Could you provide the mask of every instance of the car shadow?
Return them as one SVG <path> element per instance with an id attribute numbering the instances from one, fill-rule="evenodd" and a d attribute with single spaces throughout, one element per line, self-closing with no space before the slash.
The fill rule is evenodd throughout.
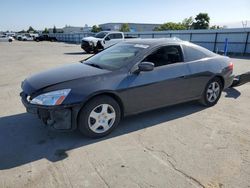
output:
<path id="1" fill-rule="evenodd" d="M 68 52 L 63 54 L 67 55 L 84 55 L 88 53 L 85 52 Z"/>
<path id="2" fill-rule="evenodd" d="M 224 90 L 225 91 L 222 91 L 226 93 L 225 97 L 228 98 L 232 98 L 237 99 L 241 94 L 241 92 L 234 88 L 228 88 Z"/>
<path id="3" fill-rule="evenodd" d="M 250 58 L 250 56 L 248 55 L 243 56 L 235 55 L 229 55 L 230 58 L 240 59 L 249 60 Z"/>
<path id="4" fill-rule="evenodd" d="M 13 168 L 22 165 L 39 160 L 44 158 L 50 161 L 54 162 L 62 160 L 68 157 L 68 151 L 74 149 L 106 140 L 115 137 L 124 135 L 133 132 L 154 126 L 156 126 L 161 123 L 170 121 L 174 119 L 182 118 L 205 109 L 205 108 L 194 103 L 188 103 L 179 105 L 160 109 L 125 118 L 116 129 L 109 135 L 100 139 L 90 139 L 82 136 L 78 131 L 70 132 L 64 132 L 52 131 L 43 125 L 37 117 L 31 114 L 24 113 L 3 117 L 0 118 L 0 170 Z"/>

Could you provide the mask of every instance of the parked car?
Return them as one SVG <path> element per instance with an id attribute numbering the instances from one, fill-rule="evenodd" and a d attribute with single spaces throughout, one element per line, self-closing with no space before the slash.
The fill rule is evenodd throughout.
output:
<path id="1" fill-rule="evenodd" d="M 84 135 L 95 138 L 104 136 L 110 133 L 119 123 L 122 117 L 183 102 L 196 100 L 208 107 L 215 105 L 218 101 L 221 95 L 222 90 L 229 87 L 233 81 L 233 65 L 230 58 L 216 54 L 206 49 L 191 43 L 182 41 L 175 39 L 138 39 L 117 44 L 83 61 L 47 71 L 34 75 L 26 79 L 22 83 L 22 101 L 28 112 L 36 114 L 47 124 L 57 129 L 64 130 L 73 130 L 78 128 Z"/>
<path id="2" fill-rule="evenodd" d="M 22 41 L 32 41 L 35 39 L 29 34 L 20 34 L 22 35 L 18 35 L 17 38 L 16 36 L 17 40 Z"/>
<path id="3" fill-rule="evenodd" d="M 0 42 L 10 42 L 14 41 L 14 38 L 10 36 L 2 35 L 0 35 Z"/>
<path id="4" fill-rule="evenodd" d="M 20 40 L 22 40 L 22 36 L 23 35 L 20 34 L 16 35 L 16 40 L 22 41 Z"/>
<path id="5" fill-rule="evenodd" d="M 37 37 L 36 36 L 35 41 L 39 42 L 40 41 L 51 41 L 52 42 L 57 41 L 56 37 L 52 37 L 48 35 L 41 35 Z"/>
<path id="6" fill-rule="evenodd" d="M 15 38 L 16 34 L 14 33 L 9 32 L 4 34 L 7 36 L 9 36 Z"/>
<path id="7" fill-rule="evenodd" d="M 93 52 L 97 52 L 101 50 L 105 49 L 113 45 L 123 41 L 126 39 L 130 38 L 134 38 L 132 37 L 125 37 L 123 33 L 124 32 L 107 31 L 103 31 L 98 33 L 93 37 L 86 37 L 82 38 L 81 44 L 81 48 L 86 52 L 89 53 Z"/>
<path id="8" fill-rule="evenodd" d="M 29 34 L 33 39 L 33 40 L 39 36 L 39 34 L 37 33 L 29 33 Z"/>

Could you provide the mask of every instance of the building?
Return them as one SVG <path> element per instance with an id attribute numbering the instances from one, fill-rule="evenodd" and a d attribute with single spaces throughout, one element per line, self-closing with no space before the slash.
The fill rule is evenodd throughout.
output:
<path id="1" fill-rule="evenodd" d="M 156 24 L 140 23 L 128 23 L 131 32 L 138 32 L 149 31 L 153 31 L 155 27 L 157 27 L 161 25 L 162 24 Z M 119 31 L 123 23 L 104 23 L 106 24 L 102 24 L 98 25 L 103 29 L 101 30 L 111 31 L 109 30 L 115 31 Z"/>
<path id="2" fill-rule="evenodd" d="M 66 25 L 65 27 L 61 28 L 56 28 L 57 32 L 62 33 L 67 33 L 65 34 L 70 33 L 75 33 L 90 32 L 92 28 L 93 27 L 88 27 L 88 25 L 83 26 L 85 27 L 72 26 L 68 26 Z M 50 28 L 49 31 L 49 33 L 53 33 L 53 28 Z"/>
<path id="3" fill-rule="evenodd" d="M 85 27 L 80 27 L 70 26 L 66 26 L 63 28 L 62 29 L 64 33 L 76 33 L 87 32 L 91 31 L 92 27 L 88 27 L 88 25 L 83 26 Z"/>

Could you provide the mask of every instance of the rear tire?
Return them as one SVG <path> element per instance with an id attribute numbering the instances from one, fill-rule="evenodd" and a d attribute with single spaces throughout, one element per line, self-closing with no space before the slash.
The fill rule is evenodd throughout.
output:
<path id="1" fill-rule="evenodd" d="M 119 105 L 112 97 L 106 96 L 98 96 L 89 101 L 82 109 L 79 114 L 78 123 L 78 128 L 82 134 L 88 137 L 93 138 L 98 138 L 103 137 L 107 135 L 113 131 L 119 123 L 121 118 L 121 110 Z"/>
<path id="2" fill-rule="evenodd" d="M 223 87 L 223 85 L 221 79 L 217 77 L 211 79 L 207 84 L 204 91 L 201 100 L 200 98 L 200 103 L 205 106 L 208 107 L 214 106 L 218 101 L 220 98 Z"/>

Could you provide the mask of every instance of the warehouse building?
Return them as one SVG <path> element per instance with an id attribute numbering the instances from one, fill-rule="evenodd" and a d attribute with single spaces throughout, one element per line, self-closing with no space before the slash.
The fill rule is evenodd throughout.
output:
<path id="1" fill-rule="evenodd" d="M 57 32 L 60 33 L 64 33 L 68 34 L 71 33 L 75 33 L 90 32 L 92 28 L 93 27 L 89 27 L 88 25 L 83 26 L 85 27 L 71 26 L 66 26 L 62 28 L 56 28 Z M 49 28 L 49 33 L 53 33 L 53 28 Z"/>

